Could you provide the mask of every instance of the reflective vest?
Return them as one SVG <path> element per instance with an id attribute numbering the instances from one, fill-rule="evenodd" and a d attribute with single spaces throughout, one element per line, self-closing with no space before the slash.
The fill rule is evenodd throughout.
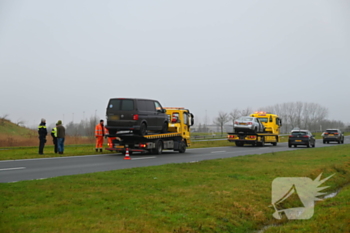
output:
<path id="1" fill-rule="evenodd" d="M 95 131 L 95 136 L 105 136 L 107 133 L 106 128 L 100 124 L 98 124 L 97 126 L 96 124 Z"/>
<path id="2" fill-rule="evenodd" d="M 54 127 L 51 132 L 51 135 L 55 137 L 57 137 L 57 129 L 58 128 Z"/>

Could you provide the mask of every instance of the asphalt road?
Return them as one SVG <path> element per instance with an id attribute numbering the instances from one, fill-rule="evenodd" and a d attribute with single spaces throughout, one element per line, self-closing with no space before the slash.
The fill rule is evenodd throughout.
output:
<path id="1" fill-rule="evenodd" d="M 80 174 L 91 173 L 105 171 L 138 167 L 153 166 L 172 163 L 181 163 L 222 158 L 226 158 L 254 154 L 259 154 L 282 151 L 307 149 L 311 150 L 312 148 L 301 147 L 293 148 L 288 148 L 287 143 L 280 143 L 276 146 L 267 144 L 263 147 L 253 147 L 249 146 L 241 147 L 221 147 L 193 149 L 187 149 L 186 153 L 182 154 L 172 151 L 165 151 L 160 155 L 136 154 L 131 155 L 131 160 L 124 160 L 124 155 L 112 153 L 108 154 L 81 156 L 65 157 L 18 160 L 12 160 L 0 161 L 0 183 L 14 182 L 26 180 L 43 179 L 60 176 Z M 321 140 L 317 140 L 316 147 L 322 147 L 337 146 L 337 143 L 323 144 Z M 344 144 L 350 143 L 350 136 L 346 136 Z"/>

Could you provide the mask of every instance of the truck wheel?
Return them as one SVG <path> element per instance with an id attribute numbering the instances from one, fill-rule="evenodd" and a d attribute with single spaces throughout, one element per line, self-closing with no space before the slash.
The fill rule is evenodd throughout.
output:
<path id="1" fill-rule="evenodd" d="M 323 140 L 323 144 L 327 143 L 325 142 L 327 141 Z"/>
<path id="2" fill-rule="evenodd" d="M 179 153 L 185 153 L 186 149 L 186 145 L 184 141 L 181 141 L 179 147 L 179 151 L 178 149 Z"/>
<path id="3" fill-rule="evenodd" d="M 270 144 L 274 145 L 272 146 L 277 146 L 277 142 L 274 142 Z M 290 146 L 289 145 L 289 147 L 290 147 Z"/>
<path id="4" fill-rule="evenodd" d="M 156 143 L 154 152 L 156 152 L 154 153 L 158 155 L 162 154 L 163 146 L 163 145 L 162 141 L 158 140 Z"/>
<path id="5" fill-rule="evenodd" d="M 161 133 L 165 133 L 168 132 L 168 123 L 166 122 L 164 122 L 161 130 Z"/>
<path id="6" fill-rule="evenodd" d="M 140 130 L 137 132 L 142 136 L 143 136 L 147 134 L 147 125 L 144 123 L 142 123 L 140 127 Z"/>
<path id="7" fill-rule="evenodd" d="M 259 146 L 263 147 L 265 145 L 264 138 L 264 136 L 261 141 Z"/>

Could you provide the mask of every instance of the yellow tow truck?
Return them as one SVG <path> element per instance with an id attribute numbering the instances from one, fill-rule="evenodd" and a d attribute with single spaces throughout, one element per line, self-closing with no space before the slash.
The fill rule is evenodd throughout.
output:
<path id="1" fill-rule="evenodd" d="M 258 118 L 265 128 L 263 132 L 259 133 L 253 132 L 229 132 L 227 137 L 229 142 L 234 142 L 238 146 L 244 146 L 245 144 L 249 144 L 253 146 L 264 146 L 265 143 L 270 143 L 275 147 L 280 140 L 280 128 L 282 125 L 282 120 L 278 115 L 266 112 L 259 111 L 249 115 L 249 116 Z"/>
<path id="2" fill-rule="evenodd" d="M 129 154 L 136 152 L 140 152 L 144 153 L 147 152 L 153 154 L 161 154 L 163 150 L 170 150 L 177 151 L 180 153 L 185 153 L 187 147 L 189 147 L 191 143 L 190 136 L 190 128 L 194 123 L 194 115 L 187 109 L 179 107 L 165 107 L 169 120 L 168 127 L 168 132 L 164 133 L 155 133 L 149 132 L 143 136 L 139 135 L 129 132 L 116 132 L 116 134 L 106 136 L 113 138 L 111 144 L 106 150 L 123 152 L 121 153 L 126 154 L 126 148 L 128 148 Z"/>

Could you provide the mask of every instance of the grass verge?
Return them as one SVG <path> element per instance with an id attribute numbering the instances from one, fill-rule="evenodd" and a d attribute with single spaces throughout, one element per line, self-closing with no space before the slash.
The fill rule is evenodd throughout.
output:
<path id="1" fill-rule="evenodd" d="M 350 145 L 341 145 L 335 147 L 317 148 L 237 157 L 233 158 L 203 161 L 195 163 L 171 164 L 159 166 L 128 169 L 72 176 L 58 177 L 45 180 L 24 181 L 15 183 L 0 184 L 0 203 L 1 207 L 0 232 L 164 232 L 252 232 L 271 224 L 282 224 L 278 230 L 283 229 L 282 232 L 290 232 L 296 228 L 309 232 L 346 232 L 349 227 L 349 211 L 342 205 L 348 203 L 349 193 L 348 188 L 337 196 L 317 205 L 315 217 L 309 220 L 288 221 L 284 219 L 279 221 L 272 217 L 274 210 L 269 207 L 271 200 L 271 182 L 278 177 L 308 177 L 314 179 L 322 172 L 322 178 L 336 174 L 323 185 L 330 187 L 324 191 L 333 191 L 350 182 Z M 272 227 L 266 231 L 275 232 Z M 327 218 L 334 213 L 336 217 Z"/>

